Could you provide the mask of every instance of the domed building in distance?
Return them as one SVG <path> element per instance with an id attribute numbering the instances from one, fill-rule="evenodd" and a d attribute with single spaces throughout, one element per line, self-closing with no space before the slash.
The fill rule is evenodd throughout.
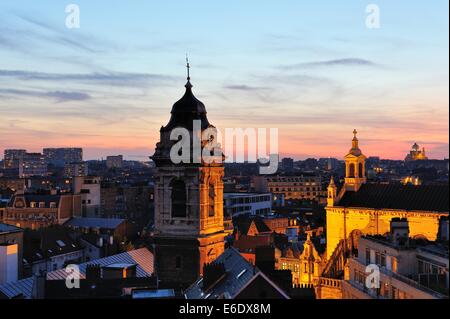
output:
<path id="1" fill-rule="evenodd" d="M 406 156 L 405 161 L 427 160 L 428 160 L 428 157 L 426 155 L 425 148 L 420 149 L 419 145 L 416 143 L 414 143 L 408 155 Z"/>

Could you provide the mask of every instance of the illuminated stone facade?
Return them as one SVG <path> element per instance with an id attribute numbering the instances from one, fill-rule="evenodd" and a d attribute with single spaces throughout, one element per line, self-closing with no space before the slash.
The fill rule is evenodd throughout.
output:
<path id="1" fill-rule="evenodd" d="M 294 286 L 299 286 L 303 287 L 308 286 L 314 286 L 318 284 L 319 278 L 323 270 L 324 263 L 322 259 L 311 240 L 310 234 L 307 235 L 307 240 L 303 243 L 301 251 L 296 249 L 292 246 L 282 252 L 277 249 L 275 253 L 276 262 L 275 269 L 287 270 L 285 269 L 291 270 L 292 276 L 292 282 Z"/>
<path id="2" fill-rule="evenodd" d="M 191 141 L 193 137 L 193 120 L 200 121 L 202 133 L 205 129 L 215 129 L 206 118 L 206 111 L 203 103 L 197 100 L 192 93 L 192 86 L 188 80 L 185 96 L 173 105 L 170 122 L 160 130 L 160 140 L 152 157 L 156 165 L 155 178 L 155 231 L 154 238 L 156 274 L 163 284 L 170 285 L 188 285 L 195 281 L 202 273 L 204 264 L 214 261 L 224 250 L 223 184 L 222 180 L 224 172 L 223 164 L 214 162 L 208 163 L 201 161 L 194 163 L 194 151 L 191 142 L 190 159 L 187 163 L 183 162 L 176 164 L 172 162 L 170 155 L 171 148 L 177 142 L 170 139 L 172 129 L 180 127 L 189 130 Z"/>
<path id="3" fill-rule="evenodd" d="M 345 240 L 350 249 L 357 249 L 358 238 L 362 235 L 384 235 L 390 231 L 390 222 L 392 218 L 407 218 L 410 225 L 410 237 L 425 237 L 430 240 L 436 240 L 439 227 L 439 219 L 444 216 L 448 216 L 448 186 L 431 186 L 367 184 L 365 172 L 365 157 L 359 148 L 355 130 L 351 149 L 345 158 L 346 164 L 346 175 L 345 182 L 339 192 L 332 179 L 328 188 L 328 204 L 326 208 L 327 242 L 327 258 L 330 258 L 338 244 L 341 240 Z"/>

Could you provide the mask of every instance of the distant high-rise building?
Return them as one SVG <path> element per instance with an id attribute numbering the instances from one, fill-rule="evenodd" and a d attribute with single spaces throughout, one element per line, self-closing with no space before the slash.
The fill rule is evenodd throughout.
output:
<path id="1" fill-rule="evenodd" d="M 23 160 L 25 153 L 26 155 L 26 150 L 22 149 L 5 149 L 4 152 L 4 158 L 3 165 L 4 163 L 4 168 L 8 169 L 9 168 L 19 168 L 19 164 L 21 160 Z"/>
<path id="2" fill-rule="evenodd" d="M 122 168 L 123 164 L 123 157 L 122 155 L 119 155 L 115 156 L 107 156 L 106 163 L 106 165 L 108 169 L 115 168 Z"/>
<path id="3" fill-rule="evenodd" d="M 44 155 L 40 153 L 25 153 L 22 160 L 20 161 L 19 170 L 19 176 L 21 177 L 42 176 L 46 176 L 48 171 L 47 170 L 47 163 L 46 159 Z"/>
<path id="4" fill-rule="evenodd" d="M 86 162 L 76 162 L 74 163 L 66 163 L 64 167 L 64 176 L 67 177 L 86 176 L 88 175 L 88 166 Z"/>
<path id="5" fill-rule="evenodd" d="M 83 162 L 83 153 L 82 148 L 44 148 L 43 153 L 48 163 L 57 167 L 63 167 L 67 163 Z"/>

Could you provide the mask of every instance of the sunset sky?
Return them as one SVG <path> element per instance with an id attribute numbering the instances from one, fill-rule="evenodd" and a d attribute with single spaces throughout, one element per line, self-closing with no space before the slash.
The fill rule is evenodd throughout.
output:
<path id="1" fill-rule="evenodd" d="M 369 1 L 230 0 L 162 1 L 35 1 L 1 0 L 0 5 L 0 153 L 6 148 L 24 148 L 30 151 L 41 151 L 43 147 L 79 146 L 84 148 L 85 159 L 95 159 L 121 153 L 128 159 L 147 160 L 159 138 L 159 128 L 168 122 L 172 105 L 182 96 L 186 79 L 185 54 L 189 53 L 194 94 L 206 104 L 209 121 L 220 129 L 228 127 L 278 128 L 280 155 L 301 159 L 312 157 L 343 157 L 350 147 L 353 128 L 358 129 L 361 148 L 366 155 L 402 160 L 414 142 L 426 147 L 430 158 L 449 157 L 448 0 L 420 1 L 403 0 Z M 67 29 L 65 6 L 70 3 L 78 4 L 80 9 L 80 29 Z M 380 29 L 366 28 L 366 6 L 371 2 L 380 7 Z"/>

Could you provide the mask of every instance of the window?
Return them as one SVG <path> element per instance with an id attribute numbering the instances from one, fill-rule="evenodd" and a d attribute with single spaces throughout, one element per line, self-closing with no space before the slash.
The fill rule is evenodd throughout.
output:
<path id="1" fill-rule="evenodd" d="M 376 265 L 380 266 L 381 264 L 381 254 L 378 252 L 376 252 L 375 257 L 375 261 Z"/>
<path id="2" fill-rule="evenodd" d="M 370 258 L 370 249 L 368 248 L 366 248 L 365 251 L 366 265 L 369 265 L 371 263 Z"/>
<path id="3" fill-rule="evenodd" d="M 349 164 L 348 171 L 348 175 L 350 178 L 354 178 L 355 176 L 355 167 L 354 163 L 350 163 L 352 164 Z"/>
<path id="4" fill-rule="evenodd" d="M 363 164 L 361 163 L 359 163 L 358 168 L 358 175 L 360 178 L 364 176 L 363 168 Z"/>
<path id="5" fill-rule="evenodd" d="M 215 202 L 214 204 L 215 198 L 215 188 L 213 182 L 210 182 L 209 187 L 209 213 L 208 211 L 209 217 L 213 217 L 215 214 Z"/>
<path id="6" fill-rule="evenodd" d="M 386 256 L 383 252 L 381 255 L 381 261 L 380 263 L 381 267 L 386 267 Z"/>
<path id="7" fill-rule="evenodd" d="M 186 197 L 187 199 L 186 192 L 186 187 L 185 183 L 181 180 L 176 179 L 171 182 L 172 192 L 171 190 L 172 212 L 172 217 L 186 217 Z"/>

